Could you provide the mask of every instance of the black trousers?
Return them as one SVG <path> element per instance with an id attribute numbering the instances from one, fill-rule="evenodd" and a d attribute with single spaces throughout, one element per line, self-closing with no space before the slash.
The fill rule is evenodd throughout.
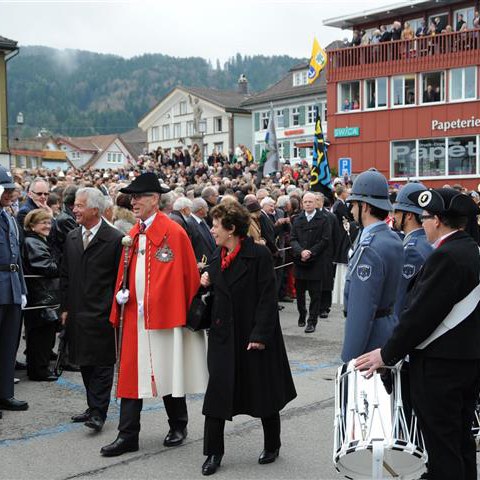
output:
<path id="1" fill-rule="evenodd" d="M 225 420 L 208 416 L 205 417 L 204 432 L 204 455 L 224 455 L 224 432 Z M 272 452 L 281 447 L 280 433 L 281 428 L 279 412 L 269 417 L 265 418 L 261 418 L 262 425 L 264 433 L 264 449 L 267 451 Z"/>
<path id="2" fill-rule="evenodd" d="M 114 375 L 114 365 L 110 366 L 81 366 L 80 369 L 83 381 L 86 391 L 88 409 L 91 416 L 99 416 L 104 420 L 106 419 L 109 405 Z"/>
<path id="3" fill-rule="evenodd" d="M 310 297 L 309 314 L 309 321 L 310 321 L 316 324 L 320 310 L 322 283 L 321 281 L 311 280 L 295 279 L 297 295 L 297 308 L 300 315 L 306 318 L 306 292 L 308 291 Z"/>
<path id="4" fill-rule="evenodd" d="M 332 290 L 322 290 L 321 292 L 320 307 L 320 311 L 329 313 L 331 308 L 332 302 Z"/>
<path id="5" fill-rule="evenodd" d="M 480 387 L 480 360 L 462 360 L 431 358 L 424 358 L 412 355 L 410 359 L 410 368 L 411 400 L 423 434 L 429 459 L 428 464 L 429 477 L 438 480 L 477 480 L 476 449 L 472 433 L 475 404 L 478 399 Z"/>
<path id="6" fill-rule="evenodd" d="M 50 356 L 55 343 L 56 333 L 56 324 L 53 322 L 43 323 L 39 320 L 40 310 L 25 311 L 26 358 L 27 356 L 27 373 L 30 379 L 37 379 L 51 375 L 50 366 Z"/>
<path id="7" fill-rule="evenodd" d="M 21 305 L 0 305 L 0 399 L 6 399 L 14 396 L 14 374 L 17 345 L 21 323 Z"/>
<path id="8" fill-rule="evenodd" d="M 119 436 L 125 438 L 138 437 L 140 430 L 140 415 L 143 405 L 143 399 L 133 399 L 121 398 L 119 429 Z M 173 430 L 182 430 L 186 428 L 188 421 L 188 417 L 186 401 L 186 397 L 174 397 L 168 395 L 163 397 L 163 401 L 168 418 L 169 427 Z"/>

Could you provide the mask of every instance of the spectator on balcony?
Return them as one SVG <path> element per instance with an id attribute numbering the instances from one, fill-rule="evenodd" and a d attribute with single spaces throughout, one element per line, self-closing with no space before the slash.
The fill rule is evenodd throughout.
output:
<path id="1" fill-rule="evenodd" d="M 401 33 L 401 39 L 404 40 L 412 40 L 415 38 L 415 34 L 409 22 L 405 22 L 404 25 L 404 27 Z"/>
<path id="2" fill-rule="evenodd" d="M 359 101 L 358 99 L 354 99 L 352 103 L 352 105 L 351 109 L 354 110 L 358 110 L 360 107 Z"/>
<path id="3" fill-rule="evenodd" d="M 351 45 L 354 46 L 360 46 L 362 38 L 361 40 L 361 37 L 360 33 L 358 30 L 354 30 L 353 33 Z"/>
<path id="4" fill-rule="evenodd" d="M 415 33 L 415 35 L 418 39 L 418 37 L 426 36 L 428 33 L 428 29 L 427 24 L 425 20 L 422 20 L 420 25 L 417 29 Z"/>
<path id="5" fill-rule="evenodd" d="M 376 29 L 373 33 L 371 39 L 371 44 L 378 44 L 380 41 L 382 35 L 380 30 L 378 29 Z"/>
<path id="6" fill-rule="evenodd" d="M 444 21 L 443 23 L 440 17 L 435 17 L 434 21 L 435 27 L 435 32 L 436 34 L 440 34 L 442 31 L 445 25 Z"/>
<path id="7" fill-rule="evenodd" d="M 392 38 L 391 32 L 389 31 L 385 25 L 381 25 L 380 27 L 381 35 L 380 42 L 386 42 L 391 40 Z"/>
<path id="8" fill-rule="evenodd" d="M 361 36 L 361 44 L 362 46 L 369 45 L 370 43 L 370 37 L 368 33 L 364 30 L 363 30 L 360 32 Z"/>
<path id="9" fill-rule="evenodd" d="M 423 103 L 435 102 L 436 100 L 435 92 L 432 85 L 429 84 L 424 92 L 423 97 Z"/>
<path id="10" fill-rule="evenodd" d="M 480 14 L 478 10 L 477 9 L 474 13 L 473 26 L 474 29 L 480 29 Z"/>
<path id="11" fill-rule="evenodd" d="M 458 16 L 458 18 L 455 31 L 457 32 L 462 31 L 462 27 L 465 25 L 466 25 L 463 14 L 460 13 Z"/>
<path id="12" fill-rule="evenodd" d="M 399 40 L 401 39 L 402 31 L 401 24 L 399 21 L 395 21 L 394 20 L 393 25 L 391 32 L 391 40 L 394 41 Z"/>
<path id="13" fill-rule="evenodd" d="M 343 111 L 347 111 L 352 109 L 352 106 L 350 100 L 346 98 L 343 103 L 342 108 Z"/>

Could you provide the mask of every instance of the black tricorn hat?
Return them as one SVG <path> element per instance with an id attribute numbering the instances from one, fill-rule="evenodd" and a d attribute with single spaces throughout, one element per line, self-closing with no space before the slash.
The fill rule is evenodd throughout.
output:
<path id="1" fill-rule="evenodd" d="M 451 188 L 442 188 L 438 189 L 431 189 L 418 192 L 414 192 L 407 197 L 417 204 L 421 208 L 435 215 L 458 216 L 470 216 L 475 213 L 476 207 L 472 198 Z"/>
<path id="2" fill-rule="evenodd" d="M 134 179 L 127 187 L 120 189 L 121 193 L 131 194 L 148 193 L 157 193 L 161 194 L 169 192 L 170 190 L 168 186 L 160 182 L 160 181 L 156 174 L 152 173 L 143 173 Z"/>

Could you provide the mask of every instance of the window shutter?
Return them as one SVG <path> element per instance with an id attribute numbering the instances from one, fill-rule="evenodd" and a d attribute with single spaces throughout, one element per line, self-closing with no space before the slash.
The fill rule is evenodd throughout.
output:
<path id="1" fill-rule="evenodd" d="M 285 141 L 283 144 L 284 150 L 284 157 L 285 159 L 289 159 L 290 157 L 290 143 L 289 141 Z"/>
<path id="2" fill-rule="evenodd" d="M 300 106 L 299 109 L 299 125 L 305 125 L 306 121 L 305 120 L 305 110 L 306 110 L 305 106 Z"/>
<path id="3" fill-rule="evenodd" d="M 287 108 L 285 108 L 283 112 L 284 112 L 284 126 L 285 128 L 289 127 L 289 109 Z"/>
<path id="4" fill-rule="evenodd" d="M 255 131 L 259 131 L 260 127 L 260 113 L 258 112 L 257 111 L 254 115 L 254 129 Z"/>

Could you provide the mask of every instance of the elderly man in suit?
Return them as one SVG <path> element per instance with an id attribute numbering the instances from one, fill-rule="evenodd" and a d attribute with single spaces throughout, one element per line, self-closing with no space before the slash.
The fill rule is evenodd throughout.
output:
<path id="1" fill-rule="evenodd" d="M 88 427 L 98 432 L 102 429 L 107 415 L 113 381 L 115 358 L 115 341 L 114 330 L 109 321 L 109 317 L 122 246 L 122 234 L 101 218 L 105 208 L 105 198 L 101 191 L 95 188 L 82 188 L 77 191 L 73 211 L 80 227 L 73 230 L 67 235 L 61 271 L 62 302 L 61 309 L 62 322 L 66 324 L 70 361 L 79 365 L 86 390 L 88 408 L 85 412 L 72 417 L 72 422 L 82 422 Z"/>
<path id="2" fill-rule="evenodd" d="M 11 173 L 0 165 L 0 243 L 2 247 L 0 251 L 0 379 L 0 410 L 25 410 L 29 408 L 27 402 L 14 399 L 14 374 L 16 350 L 21 326 L 21 309 L 26 303 L 26 287 L 23 275 L 19 243 L 19 232 L 15 221 L 5 209 L 11 206 L 15 187 Z"/>
<path id="3" fill-rule="evenodd" d="M 208 213 L 208 205 L 204 199 L 200 198 L 195 198 L 192 202 L 191 215 L 186 220 L 189 226 L 192 235 L 191 240 L 197 262 L 197 264 L 203 264 L 208 263 L 209 259 L 216 247 L 215 241 L 205 220 Z"/>
<path id="4" fill-rule="evenodd" d="M 297 306 L 299 314 L 298 327 L 305 326 L 307 310 L 306 311 L 305 295 L 308 290 L 310 298 L 309 313 L 305 333 L 314 333 L 320 312 L 323 271 L 323 265 L 326 260 L 325 255 L 331 239 L 331 227 L 325 213 L 316 209 L 316 194 L 307 191 L 302 200 L 304 210 L 298 215 L 293 224 L 291 234 L 291 244 L 294 261 L 294 273 L 297 292 Z"/>

